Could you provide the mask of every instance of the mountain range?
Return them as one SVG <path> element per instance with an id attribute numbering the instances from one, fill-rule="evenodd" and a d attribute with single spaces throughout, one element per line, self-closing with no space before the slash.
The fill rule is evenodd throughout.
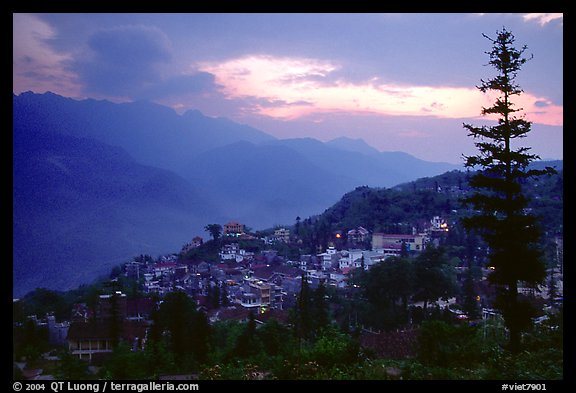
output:
<path id="1" fill-rule="evenodd" d="M 206 236 L 204 225 L 237 220 L 256 230 L 294 222 L 295 218 L 318 214 L 339 200 L 343 194 L 359 186 L 385 187 L 461 168 L 454 164 L 425 162 L 403 152 L 380 152 L 359 139 L 340 138 L 324 143 L 314 139 L 277 139 L 257 129 L 222 118 L 211 118 L 197 111 L 189 111 L 181 115 L 170 108 L 147 102 L 117 104 L 107 101 L 70 99 L 51 93 L 38 94 L 27 92 L 13 97 L 13 296 L 20 296 L 37 287 L 66 290 L 109 272 L 111 267 L 142 253 L 155 255 L 176 251 L 196 235 Z"/>

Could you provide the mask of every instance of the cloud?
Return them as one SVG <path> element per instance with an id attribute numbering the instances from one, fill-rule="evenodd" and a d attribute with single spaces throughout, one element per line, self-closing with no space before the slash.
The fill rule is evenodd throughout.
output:
<path id="1" fill-rule="evenodd" d="M 535 21 L 543 26 L 555 20 L 560 19 L 563 23 L 563 13 L 529 13 L 523 15 L 524 21 Z"/>
<path id="2" fill-rule="evenodd" d="M 56 36 L 56 32 L 46 23 L 31 14 L 13 14 L 13 92 L 18 93 L 30 90 L 38 92 L 52 91 L 71 96 L 77 96 L 79 91 L 74 74 L 67 72 L 65 65 L 72 57 L 68 54 L 54 52 L 47 43 Z"/>
<path id="3" fill-rule="evenodd" d="M 78 56 L 76 61 L 71 64 L 72 69 L 78 74 L 87 92 L 100 94 L 132 97 L 137 94 L 162 80 L 162 65 L 168 64 L 172 57 L 172 48 L 170 40 L 161 30 L 155 27 L 139 25 L 130 25 L 101 30 L 93 34 L 88 40 L 86 53 L 82 56 Z"/>
<path id="4" fill-rule="evenodd" d="M 345 79 L 332 79 L 330 74 L 342 68 L 332 62 L 308 58 L 292 58 L 252 55 L 229 60 L 219 63 L 200 63 L 199 68 L 214 75 L 215 79 L 224 95 L 229 99 L 244 100 L 250 108 L 248 112 L 283 120 L 291 120 L 304 117 L 313 113 L 343 112 L 352 113 L 370 113 L 388 116 L 421 116 L 441 118 L 470 118 L 479 117 L 482 107 L 491 106 L 495 98 L 487 94 L 482 94 L 476 87 L 432 86 L 413 85 L 385 82 L 376 77 L 363 81 L 349 81 Z M 544 98 L 525 93 L 518 104 L 524 108 L 529 121 L 538 121 L 544 124 L 562 125 L 562 107 L 551 103 L 543 110 L 541 102 L 549 102 Z M 270 105 L 270 103 L 297 103 L 302 101 L 306 105 Z"/>
<path id="5" fill-rule="evenodd" d="M 554 104 L 550 99 L 536 96 L 528 92 L 524 92 L 517 100 L 517 106 L 522 109 L 523 113 L 525 113 L 527 120 L 539 124 L 553 126 L 563 126 L 563 106 Z"/>

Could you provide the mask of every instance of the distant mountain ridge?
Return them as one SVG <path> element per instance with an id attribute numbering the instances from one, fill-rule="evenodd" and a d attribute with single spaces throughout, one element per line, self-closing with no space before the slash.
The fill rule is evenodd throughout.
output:
<path id="1" fill-rule="evenodd" d="M 221 146 L 243 140 L 255 143 L 275 139 L 271 136 L 251 127 L 234 123 L 227 119 L 215 119 L 203 115 L 198 111 L 189 111 L 181 116 L 172 109 L 161 105 L 142 101 L 118 104 L 103 100 L 74 100 L 51 93 L 37 94 L 27 92 L 14 97 L 14 118 L 35 120 L 27 125 L 37 127 L 43 131 L 51 131 L 78 137 L 89 137 L 114 146 L 122 147 L 136 160 L 141 163 L 178 171 L 190 156 Z"/>
<path id="2" fill-rule="evenodd" d="M 204 223 L 213 216 L 215 210 L 210 201 L 200 196 L 196 189 L 183 179 L 168 171 L 138 164 L 121 148 L 110 146 L 91 139 L 85 139 L 60 134 L 30 133 L 16 124 L 14 137 L 13 224 L 13 264 L 14 294 L 19 295 L 40 286 L 65 289 L 93 279 L 110 271 L 111 267 L 141 253 L 172 252 L 191 239 L 190 234 L 202 232 Z"/>
<path id="3" fill-rule="evenodd" d="M 155 255 L 169 250 L 177 251 L 179 245 L 197 235 L 206 236 L 203 225 L 238 220 L 255 229 L 293 223 L 297 216 L 304 217 L 319 213 L 339 200 L 343 194 L 359 186 L 385 187 L 459 168 L 451 164 L 426 162 L 401 152 L 380 152 L 360 140 L 341 138 L 325 143 L 312 139 L 277 139 L 259 130 L 221 118 L 211 118 L 193 110 L 181 115 L 169 108 L 148 102 L 118 104 L 90 99 L 78 101 L 51 93 L 39 94 L 28 92 L 13 96 L 14 203 L 14 289 L 17 294 L 40 285 L 64 289 L 81 282 L 97 272 L 106 273 L 111 262 L 145 252 Z M 59 269 L 70 274 L 56 277 Z"/>
<path id="4" fill-rule="evenodd" d="M 363 139 L 358 138 L 340 137 L 326 142 L 327 145 L 343 150 L 347 151 L 356 152 L 368 155 L 376 155 L 380 153 L 378 150 L 366 143 Z"/>
<path id="5" fill-rule="evenodd" d="M 438 174 L 448 171 L 462 168 L 462 166 L 446 163 L 424 161 L 402 152 L 380 152 L 368 145 L 363 140 L 354 140 L 351 149 L 340 146 L 335 147 L 334 141 L 325 144 L 317 140 L 309 138 L 295 139 L 278 140 L 262 143 L 268 145 L 282 145 L 287 146 L 299 152 L 307 157 L 314 163 L 325 170 L 330 171 L 355 180 L 355 186 L 364 185 L 376 187 L 390 187 L 404 181 Z M 335 144 L 342 145 L 342 141 L 350 140 L 346 137 Z M 358 151 L 364 149 L 368 154 Z"/>

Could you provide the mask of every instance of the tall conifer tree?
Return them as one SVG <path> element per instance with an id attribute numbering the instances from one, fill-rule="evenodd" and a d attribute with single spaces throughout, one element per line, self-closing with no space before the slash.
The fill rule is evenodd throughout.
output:
<path id="1" fill-rule="evenodd" d="M 528 168 L 529 164 L 540 157 L 529 153 L 530 148 L 513 145 L 517 140 L 525 137 L 531 129 L 531 122 L 516 114 L 523 109 L 515 107 L 513 100 L 523 92 L 516 82 L 517 73 L 530 58 L 523 56 L 527 46 L 518 49 L 514 46 L 515 36 L 503 28 L 494 39 L 484 35 L 492 44 L 492 50 L 487 53 L 490 59 L 489 64 L 496 69 L 497 75 L 487 80 L 482 80 L 478 89 L 484 93 L 493 92 L 498 96 L 492 106 L 482 109 L 482 115 L 498 115 L 497 125 L 477 127 L 467 123 L 463 125 L 474 139 L 478 155 L 464 157 L 466 167 L 480 170 L 470 179 L 470 184 L 476 191 L 464 201 L 480 212 L 463 220 L 465 227 L 479 230 L 489 247 L 489 263 L 494 269 L 488 279 L 497 289 L 497 299 L 494 306 L 501 311 L 510 333 L 509 340 L 510 348 L 514 353 L 520 349 L 521 334 L 531 323 L 532 311 L 528 303 L 519 300 L 518 289 L 520 282 L 529 287 L 535 287 L 545 279 L 545 267 L 538 244 L 541 234 L 536 217 L 526 212 L 528 201 L 522 191 L 522 185 L 527 178 L 555 172 L 551 167 L 544 170 L 533 170 Z"/>

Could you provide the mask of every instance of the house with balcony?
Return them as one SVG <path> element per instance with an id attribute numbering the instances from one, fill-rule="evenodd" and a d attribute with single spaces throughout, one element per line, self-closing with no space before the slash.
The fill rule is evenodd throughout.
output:
<path id="1" fill-rule="evenodd" d="M 232 221 L 225 224 L 224 223 L 223 230 L 223 235 L 225 236 L 234 237 L 238 237 L 243 234 L 245 233 L 245 225 L 237 222 L 236 221 Z"/>
<path id="2" fill-rule="evenodd" d="M 318 259 L 319 258 L 322 270 L 325 271 L 330 270 L 337 267 L 342 254 L 336 250 L 332 245 L 326 249 L 326 252 L 317 255 Z"/>
<path id="3" fill-rule="evenodd" d="M 348 241 L 353 244 L 358 244 L 363 243 L 369 240 L 370 238 L 370 233 L 368 230 L 361 226 L 358 227 L 353 229 L 352 229 L 347 232 Z"/>
<path id="4" fill-rule="evenodd" d="M 127 342 L 133 350 L 143 350 L 145 345 L 148 324 L 145 320 L 128 318 L 127 302 L 125 294 L 118 292 L 113 294 L 101 295 L 97 306 L 97 311 L 94 319 L 72 321 L 68 329 L 66 340 L 67 340 L 69 352 L 82 360 L 94 361 L 111 354 L 115 346 L 120 342 Z"/>
<path id="5" fill-rule="evenodd" d="M 72 322 L 69 327 L 67 339 L 69 352 L 80 359 L 91 361 L 110 355 L 113 351 L 115 342 L 120 341 L 127 342 L 130 346 L 132 350 L 143 350 L 146 341 L 147 323 L 143 321 L 125 320 L 121 321 L 116 327 L 112 321 L 108 321 L 96 320 L 98 321 L 76 322 Z"/>

